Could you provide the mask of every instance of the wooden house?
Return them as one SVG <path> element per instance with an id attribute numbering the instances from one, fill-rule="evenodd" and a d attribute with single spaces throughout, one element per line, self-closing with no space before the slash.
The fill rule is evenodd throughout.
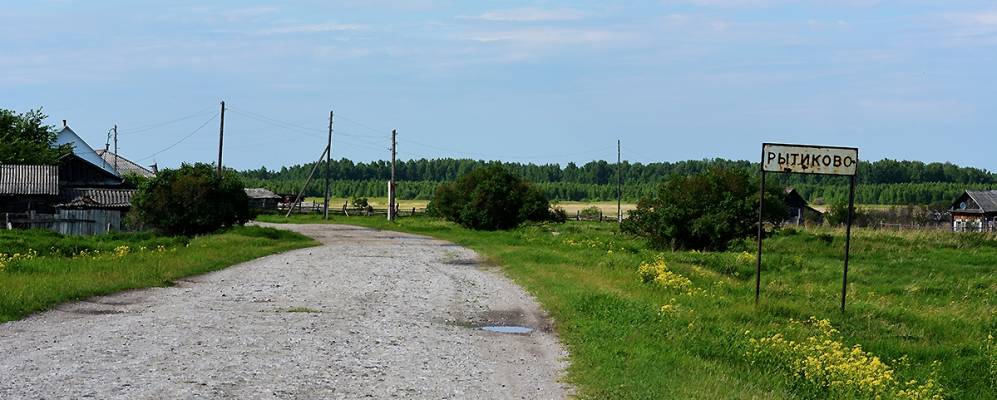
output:
<path id="1" fill-rule="evenodd" d="M 787 218 L 784 224 L 789 225 L 794 225 L 798 226 L 803 225 L 805 221 L 814 221 L 818 223 L 822 221 L 823 214 L 819 211 L 809 206 L 808 202 L 803 198 L 795 188 L 786 188 L 784 191 L 784 199 L 787 210 Z"/>
<path id="2" fill-rule="evenodd" d="M 997 231 L 997 190 L 979 191 L 967 190 L 954 201 L 950 209 L 952 230 L 956 232 L 992 232 Z"/>
<path id="3" fill-rule="evenodd" d="M 55 145 L 72 144 L 73 151 L 59 160 L 59 164 L 46 166 L 14 165 L 0 166 L 0 211 L 9 222 L 7 227 L 46 228 L 68 234 L 97 234 L 121 229 L 124 216 L 131 207 L 131 199 L 135 192 L 134 188 L 126 185 L 119 173 L 68 126 L 64 127 L 57 135 Z"/>
<path id="4" fill-rule="evenodd" d="M 156 176 L 156 172 L 150 169 L 148 169 L 132 161 L 107 149 L 99 149 L 94 152 L 100 157 L 120 175 L 123 176 L 133 174 L 146 178 L 152 178 Z M 150 166 L 150 168 L 154 168 L 154 166 Z"/>

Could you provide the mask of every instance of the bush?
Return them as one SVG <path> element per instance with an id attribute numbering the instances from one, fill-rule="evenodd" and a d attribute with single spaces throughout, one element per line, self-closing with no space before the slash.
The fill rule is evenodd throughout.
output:
<path id="1" fill-rule="evenodd" d="M 562 220 L 566 215 L 551 212 L 549 202 L 544 192 L 523 179 L 510 173 L 501 166 L 496 165 L 490 167 L 477 169 L 461 177 L 455 183 L 444 183 L 438 187 L 428 208 L 431 214 L 453 221 L 467 228 L 481 230 L 511 229 L 526 221 L 551 221 Z"/>
<path id="2" fill-rule="evenodd" d="M 367 198 L 365 197 L 353 197 L 350 202 L 353 207 L 357 209 L 367 209 L 369 206 L 369 202 Z"/>
<path id="3" fill-rule="evenodd" d="M 226 172 L 220 179 L 211 165 L 202 163 L 192 164 L 183 164 L 178 170 L 167 169 L 160 172 L 157 177 L 141 185 L 133 201 L 137 222 L 149 227 L 172 234 L 193 235 L 213 232 L 221 228 L 243 224 L 251 218 L 247 196 L 242 183 L 234 173 Z"/>
<path id="4" fill-rule="evenodd" d="M 581 218 L 590 219 L 597 219 L 603 215 L 603 214 L 600 208 L 596 206 L 593 206 L 580 210 L 579 214 Z"/>
<path id="5" fill-rule="evenodd" d="M 838 226 L 847 224 L 848 210 L 848 204 L 847 200 L 840 200 L 833 203 L 828 209 L 825 215 L 827 223 L 832 226 Z M 861 217 L 858 210 L 853 210 L 853 222 Z"/>
<path id="6" fill-rule="evenodd" d="M 748 176 L 744 171 L 719 168 L 712 168 L 704 174 L 673 178 L 659 185 L 657 196 L 640 200 L 636 209 L 630 212 L 622 227 L 624 232 L 647 238 L 651 246 L 694 249 L 724 250 L 732 240 L 753 236 L 757 225 L 758 189 L 757 181 Z M 787 212 L 784 203 L 782 190 L 770 186 L 766 191 L 765 221 L 778 225 L 785 217 Z"/>

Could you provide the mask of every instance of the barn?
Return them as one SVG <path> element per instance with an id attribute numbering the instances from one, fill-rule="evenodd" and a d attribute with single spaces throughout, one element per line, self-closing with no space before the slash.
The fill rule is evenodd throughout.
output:
<path id="1" fill-rule="evenodd" d="M 997 190 L 976 191 L 966 190 L 954 201 L 950 209 L 952 230 L 956 232 L 992 232 L 997 231 Z"/>

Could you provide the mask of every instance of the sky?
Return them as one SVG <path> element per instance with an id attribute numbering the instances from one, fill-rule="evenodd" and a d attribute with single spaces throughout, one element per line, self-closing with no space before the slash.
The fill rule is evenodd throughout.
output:
<path id="1" fill-rule="evenodd" d="M 175 166 L 183 162 L 213 162 L 217 156 L 220 101 L 226 101 L 224 165 L 239 169 L 274 168 L 316 160 L 324 148 L 330 110 L 334 111 L 333 157 L 364 161 L 389 158 L 390 131 L 397 128 L 399 159 L 451 157 L 559 164 L 616 159 L 616 140 L 621 139 L 624 160 L 647 162 L 713 158 L 758 159 L 763 141 L 859 147 L 862 160 L 900 159 L 944 161 L 997 171 L 997 5 L 992 1 L 781 0 L 521 1 L 372 0 L 271 2 L 259 1 L 5 1 L 0 16 L 0 107 L 22 111 L 42 107 L 53 126 L 64 120 L 94 148 L 104 147 L 109 129 L 118 124 L 120 155 L 146 165 Z"/>

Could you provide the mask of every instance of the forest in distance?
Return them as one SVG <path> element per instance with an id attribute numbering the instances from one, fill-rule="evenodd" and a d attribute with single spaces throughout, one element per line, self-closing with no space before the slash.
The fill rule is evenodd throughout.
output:
<path id="1" fill-rule="evenodd" d="M 550 199 L 556 201 L 604 201 L 616 199 L 617 181 L 617 165 L 603 160 L 591 161 L 581 165 L 572 162 L 565 165 L 524 163 L 443 158 L 398 161 L 395 167 L 399 199 L 430 199 L 439 183 L 453 180 L 477 168 L 498 164 L 542 187 Z M 961 166 L 950 163 L 932 163 L 884 159 L 872 162 L 860 161 L 857 178 L 856 201 L 862 204 L 946 206 L 965 189 L 981 190 L 997 189 L 997 174 L 984 169 Z M 758 163 L 741 160 L 718 159 L 644 163 L 622 162 L 623 201 L 632 202 L 653 195 L 658 184 L 670 177 L 701 173 L 714 166 L 738 169 L 757 175 L 759 168 Z M 331 161 L 330 170 L 332 195 L 336 197 L 384 197 L 387 193 L 386 181 L 390 178 L 391 166 L 389 161 L 355 162 L 345 159 Z M 848 198 L 848 178 L 833 176 L 789 174 L 770 174 L 768 178 L 788 187 L 794 187 L 811 202 L 828 204 Z M 263 168 L 238 172 L 248 187 L 265 187 L 277 193 L 296 193 L 301 190 L 315 163 L 271 169 Z M 305 190 L 305 196 L 322 196 L 324 188 L 325 162 L 318 166 L 312 181 Z"/>

